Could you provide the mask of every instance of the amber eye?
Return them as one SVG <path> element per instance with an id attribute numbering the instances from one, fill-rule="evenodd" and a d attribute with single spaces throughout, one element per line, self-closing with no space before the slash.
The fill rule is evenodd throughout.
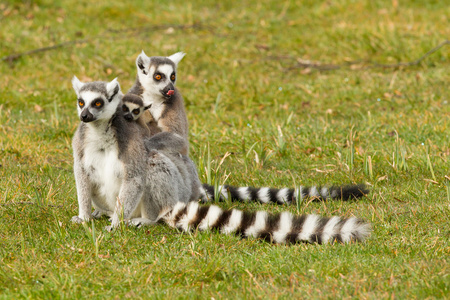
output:
<path id="1" fill-rule="evenodd" d="M 175 75 L 173 73 L 171 76 L 171 80 L 174 81 L 175 81 Z"/>
<path id="2" fill-rule="evenodd" d="M 85 103 L 84 102 L 83 100 L 79 100 L 78 105 L 81 107 L 83 107 Z"/>
<path id="3" fill-rule="evenodd" d="M 122 109 L 124 112 L 128 112 L 128 107 L 125 105 L 123 105 Z"/>
<path id="4" fill-rule="evenodd" d="M 100 107 L 102 104 L 100 101 L 96 101 L 95 104 L 96 107 Z"/>
<path id="5" fill-rule="evenodd" d="M 162 76 L 159 74 L 157 74 L 154 76 L 155 80 L 159 80 L 157 81 L 161 80 Z"/>
<path id="6" fill-rule="evenodd" d="M 132 112 L 133 114 L 138 115 L 140 112 L 140 110 L 138 109 L 134 109 Z"/>

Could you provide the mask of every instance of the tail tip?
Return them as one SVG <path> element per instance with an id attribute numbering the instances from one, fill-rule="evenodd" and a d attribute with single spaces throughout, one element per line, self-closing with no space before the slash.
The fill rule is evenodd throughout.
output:
<path id="1" fill-rule="evenodd" d="M 371 223 L 366 222 L 362 220 L 358 220 L 358 225 L 356 229 L 355 230 L 354 236 L 356 241 L 361 242 L 365 241 L 371 234 L 373 229 Z"/>

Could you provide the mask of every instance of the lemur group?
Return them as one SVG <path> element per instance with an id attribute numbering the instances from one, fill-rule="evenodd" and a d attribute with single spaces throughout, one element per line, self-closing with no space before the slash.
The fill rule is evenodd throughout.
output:
<path id="1" fill-rule="evenodd" d="M 136 59 L 137 75 L 136 82 L 126 94 L 122 93 L 117 78 L 110 82 L 96 81 L 83 83 L 76 76 L 71 81 L 77 97 L 77 109 L 80 122 L 73 138 L 74 171 L 79 209 L 78 215 L 72 218 L 72 222 L 79 223 L 107 215 L 112 223 L 104 229 L 113 231 L 121 222 L 138 227 L 164 223 L 185 232 L 193 230 L 209 230 L 226 234 L 235 234 L 242 238 L 257 238 L 279 244 L 312 243 L 339 243 L 361 242 L 371 234 L 371 224 L 355 217 L 343 218 L 338 216 L 326 217 L 315 215 L 296 215 L 289 212 L 275 213 L 264 211 L 250 211 L 234 209 L 223 209 L 218 206 L 223 199 L 247 202 L 253 201 L 285 205 L 302 203 L 306 198 L 321 201 L 328 199 L 344 200 L 361 198 L 369 192 L 364 185 L 337 185 L 329 187 L 305 186 L 278 189 L 266 187 L 261 188 L 222 186 L 214 187 L 200 182 L 195 164 L 189 157 L 188 123 L 182 96 L 179 90 L 175 87 L 177 79 L 177 67 L 185 54 L 180 52 L 167 57 L 159 56 L 148 57 L 143 51 Z M 204 204 L 213 201 L 215 205 Z"/>

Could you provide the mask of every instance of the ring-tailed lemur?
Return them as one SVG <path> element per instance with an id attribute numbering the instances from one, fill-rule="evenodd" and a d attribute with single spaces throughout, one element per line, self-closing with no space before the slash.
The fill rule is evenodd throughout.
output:
<path id="1" fill-rule="evenodd" d="M 188 155 L 189 150 L 188 133 L 188 124 L 184 106 L 184 102 L 181 93 L 175 88 L 176 78 L 176 67 L 185 54 L 181 52 L 176 53 L 168 57 L 163 57 L 159 56 L 149 57 L 143 52 L 136 58 L 137 74 L 137 78 L 135 83 L 128 93 L 142 97 L 145 106 L 148 106 L 151 114 L 156 122 L 158 127 L 162 132 L 155 135 L 148 141 L 148 147 L 152 147 L 152 142 L 155 142 L 154 149 L 160 150 L 163 145 L 162 141 L 174 140 L 170 142 L 173 150 L 176 144 L 179 148 L 176 150 L 184 155 Z"/>
<path id="2" fill-rule="evenodd" d="M 74 171 L 78 196 L 79 214 L 71 219 L 77 223 L 92 219 L 92 205 L 100 212 L 111 216 L 111 225 L 106 229 L 111 229 L 118 226 L 121 217 L 130 224 L 138 226 L 154 224 L 161 219 L 170 226 L 186 231 L 197 227 L 201 230 L 209 228 L 218 228 L 223 233 L 236 233 L 246 237 L 259 237 L 277 243 L 309 242 L 313 243 L 362 241 L 370 234 L 370 225 L 356 218 L 344 219 L 333 217 L 329 219 L 313 215 L 296 217 L 287 212 L 276 215 L 271 215 L 263 211 L 252 213 L 233 209 L 224 211 L 216 206 L 199 206 L 194 200 L 198 198 L 200 185 L 194 164 L 188 157 L 168 151 L 156 151 L 145 146 L 146 135 L 136 122 L 127 122 L 124 117 L 122 106 L 120 88 L 116 79 L 108 83 L 104 82 L 81 83 L 75 76 L 72 83 L 78 99 L 78 112 L 81 122 L 73 138 L 74 162 Z"/>

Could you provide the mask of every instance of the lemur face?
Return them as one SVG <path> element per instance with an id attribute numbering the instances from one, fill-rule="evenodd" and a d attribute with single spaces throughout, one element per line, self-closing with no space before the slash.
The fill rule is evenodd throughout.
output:
<path id="1" fill-rule="evenodd" d="M 164 99 L 170 99 L 175 92 L 176 74 L 176 68 L 179 61 L 183 58 L 185 54 L 181 52 L 175 53 L 174 55 L 167 57 L 161 57 L 157 56 L 151 57 L 146 56 L 143 51 L 137 58 L 136 63 L 138 70 L 138 78 L 145 92 L 161 97 Z"/>
<path id="2" fill-rule="evenodd" d="M 138 96 L 133 94 L 127 94 L 123 97 L 122 102 L 122 109 L 124 118 L 129 121 L 133 121 L 137 120 L 148 107 L 144 107 L 143 101 L 141 97 Z"/>
<path id="3" fill-rule="evenodd" d="M 149 74 L 153 80 L 153 88 L 156 88 L 164 98 L 170 99 L 174 93 L 176 77 L 176 74 L 174 66 L 170 64 L 157 64 L 159 65 L 154 65 L 150 67 Z"/>
<path id="4" fill-rule="evenodd" d="M 143 106 L 140 106 L 133 103 L 123 103 L 122 106 L 123 114 L 124 118 L 128 121 L 134 121 L 138 119 L 140 117 L 144 110 L 143 111 Z"/>
<path id="5" fill-rule="evenodd" d="M 81 83 L 75 75 L 72 81 L 73 87 L 77 95 L 77 108 L 79 117 L 81 121 L 87 123 L 99 120 L 109 120 L 115 113 L 120 100 L 120 86 L 116 79 L 108 83 L 106 82 L 97 82 Z"/>

